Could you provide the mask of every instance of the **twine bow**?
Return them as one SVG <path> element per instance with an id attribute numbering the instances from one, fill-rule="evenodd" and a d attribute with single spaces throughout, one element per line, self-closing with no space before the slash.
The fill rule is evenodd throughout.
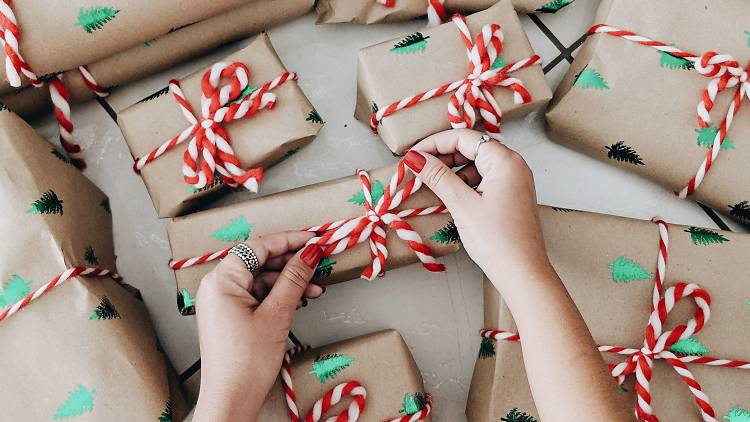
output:
<path id="1" fill-rule="evenodd" d="M 616 28 L 603 24 L 599 24 L 589 28 L 588 35 L 603 33 L 614 36 L 652 48 L 675 57 L 683 59 L 693 67 L 698 74 L 711 79 L 706 87 L 701 93 L 701 98 L 697 106 L 697 121 L 699 128 L 704 129 L 711 127 L 712 121 L 710 114 L 715 104 L 716 97 L 724 91 L 736 87 L 733 97 L 726 115 L 718 127 L 711 147 L 696 173 L 684 188 L 675 194 L 680 198 L 684 199 L 693 193 L 700 185 L 721 151 L 721 147 L 742 104 L 743 99 L 750 98 L 749 64 L 744 68 L 730 55 L 710 51 L 702 55 L 687 52 L 673 46 L 641 36 L 633 32 Z"/>
<path id="2" fill-rule="evenodd" d="M 483 26 L 475 41 L 471 40 L 471 34 L 466 23 L 466 18 L 460 15 L 456 15 L 451 19 L 457 27 L 466 49 L 469 65 L 466 77 L 425 92 L 394 102 L 388 106 L 373 112 L 370 123 L 371 128 L 376 134 L 383 119 L 403 109 L 411 107 L 419 103 L 447 93 L 452 93 L 448 107 L 448 120 L 453 128 L 473 128 L 477 123 L 477 111 L 484 121 L 485 129 L 493 136 L 499 135 L 502 111 L 492 92 L 493 87 L 503 87 L 512 90 L 514 104 L 530 103 L 532 97 L 520 79 L 510 76 L 514 72 L 541 63 L 541 58 L 537 55 L 512 63 L 499 66 L 495 63 L 503 49 L 504 36 L 499 24 L 488 24 Z"/>
<path id="3" fill-rule="evenodd" d="M 183 155 L 182 171 L 185 182 L 197 190 L 213 184 L 216 173 L 230 187 L 244 186 L 250 192 L 257 192 L 259 184 L 263 178 L 263 168 L 243 169 L 231 145 L 231 140 L 223 125 L 232 121 L 255 116 L 261 110 L 275 107 L 277 96 L 270 91 L 289 80 L 297 80 L 297 73 L 285 72 L 259 89 L 253 91 L 249 84 L 250 71 L 245 64 L 237 62 L 232 63 L 220 62 L 215 64 L 202 77 L 201 118 L 196 117 L 181 88 L 179 81 L 173 80 L 169 82 L 169 88 L 190 126 L 145 156 L 135 161 L 134 169 L 137 173 L 147 164 L 186 141 L 188 145 Z M 223 79 L 228 79 L 228 83 L 221 85 Z"/>

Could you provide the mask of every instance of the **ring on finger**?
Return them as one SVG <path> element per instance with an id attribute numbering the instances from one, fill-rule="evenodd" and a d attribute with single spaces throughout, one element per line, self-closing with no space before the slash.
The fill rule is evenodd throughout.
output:
<path id="1" fill-rule="evenodd" d="M 243 243 L 239 243 L 231 248 L 228 253 L 236 256 L 242 260 L 245 265 L 247 270 L 253 274 L 257 272 L 260 268 L 260 263 L 256 253 L 248 246 Z"/>
<path id="2" fill-rule="evenodd" d="M 483 134 L 478 141 L 476 146 L 475 149 L 475 158 L 478 154 L 478 153 L 480 146 L 484 144 L 493 140 L 494 139 L 487 134 Z"/>

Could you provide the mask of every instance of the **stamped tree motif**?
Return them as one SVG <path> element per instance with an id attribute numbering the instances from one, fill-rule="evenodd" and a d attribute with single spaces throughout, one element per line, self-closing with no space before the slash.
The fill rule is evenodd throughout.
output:
<path id="1" fill-rule="evenodd" d="M 596 70 L 590 67 L 586 66 L 575 78 L 573 85 L 585 89 L 608 90 L 610 88 L 606 82 L 601 74 Z"/>
<path id="2" fill-rule="evenodd" d="M 3 111 L 8 110 L 8 109 L 7 105 L 0 101 L 0 112 Z"/>
<path id="3" fill-rule="evenodd" d="M 537 13 L 555 13 L 562 9 L 570 4 L 570 0 L 552 0 L 536 10 Z"/>
<path id="4" fill-rule="evenodd" d="M 645 165 L 642 159 L 634 149 L 624 144 L 624 141 L 620 141 L 612 145 L 604 147 L 608 150 L 608 158 L 618 161 L 632 164 L 637 165 Z"/>
<path id="5" fill-rule="evenodd" d="M 480 344 L 479 353 L 479 358 L 483 359 L 487 359 L 496 356 L 496 350 L 495 345 L 493 341 L 485 337 L 483 337 Z"/>
<path id="6" fill-rule="evenodd" d="M 63 202 L 52 189 L 48 191 L 43 193 L 41 197 L 32 203 L 31 207 L 27 209 L 27 213 L 34 214 L 56 214 L 63 215 Z"/>
<path id="7" fill-rule="evenodd" d="M 99 204 L 100 208 L 101 208 L 106 212 L 109 214 L 111 214 L 111 210 L 109 198 L 105 197 Z"/>
<path id="8" fill-rule="evenodd" d="M 95 253 L 92 246 L 87 246 L 84 252 L 84 258 L 89 265 L 98 266 L 99 262 L 98 258 Z"/>
<path id="9" fill-rule="evenodd" d="M 100 301 L 99 305 L 95 308 L 93 312 L 89 318 L 89 320 L 100 320 L 121 319 L 121 316 L 114 305 L 106 295 Z"/>
<path id="10" fill-rule="evenodd" d="M 500 69 L 507 65 L 505 61 L 501 56 L 497 56 L 495 60 L 493 62 L 490 68 L 492 70 Z"/>
<path id="11" fill-rule="evenodd" d="M 519 411 L 517 408 L 512 408 L 506 415 L 499 420 L 506 422 L 537 422 L 537 420 L 532 416 L 524 412 Z"/>
<path id="12" fill-rule="evenodd" d="M 450 221 L 443 227 L 437 230 L 430 238 L 430 239 L 439 243 L 446 244 L 456 244 L 461 242 L 460 236 L 457 228 L 454 221 Z"/>
<path id="13" fill-rule="evenodd" d="M 190 294 L 188 290 L 184 288 L 180 288 L 177 294 L 177 301 L 178 309 L 182 315 L 191 315 L 195 313 L 195 300 Z"/>
<path id="14" fill-rule="evenodd" d="M 429 36 L 424 36 L 420 31 L 407 36 L 397 43 L 394 46 L 390 51 L 401 54 L 410 54 L 420 52 L 424 52 L 427 48 Z"/>
<path id="15" fill-rule="evenodd" d="M 313 123 L 320 124 L 324 124 L 325 122 L 316 109 L 312 109 L 314 110 L 310 111 L 305 121 L 309 121 Z"/>
<path id="16" fill-rule="evenodd" d="M 706 128 L 694 129 L 697 134 L 697 145 L 702 147 L 711 148 L 718 133 L 718 128 L 711 126 Z M 727 150 L 736 149 L 730 138 L 726 136 L 720 147 L 721 150 Z"/>
<path id="17" fill-rule="evenodd" d="M 248 239 L 254 227 L 254 225 L 247 222 L 246 218 L 243 215 L 230 221 L 226 224 L 215 231 L 211 236 L 216 239 L 227 242 L 240 242 Z"/>
<path id="18" fill-rule="evenodd" d="M 316 281 L 328 278 L 331 274 L 336 263 L 336 261 L 332 261 L 327 256 L 320 261 L 315 270 L 312 280 Z"/>
<path id="19" fill-rule="evenodd" d="M 425 394 L 420 392 L 414 393 L 406 393 L 403 398 L 402 405 L 402 409 L 399 410 L 399 414 L 412 415 L 417 413 L 421 410 L 427 405 L 427 398 Z"/>
<path id="20" fill-rule="evenodd" d="M 59 151 L 55 148 L 53 147 L 50 152 L 57 158 L 61 161 L 67 164 L 72 164 L 71 160 L 64 154 Z"/>
<path id="21" fill-rule="evenodd" d="M 111 21 L 121 11 L 115 8 L 103 6 L 93 6 L 86 8 L 81 8 L 76 22 L 74 26 L 79 26 L 88 33 L 91 33 L 102 28 L 106 23 Z"/>
<path id="22" fill-rule="evenodd" d="M 729 422 L 750 422 L 750 411 L 740 407 L 741 406 L 735 405 L 737 406 L 732 407 L 728 413 L 722 417 Z"/>
<path id="23" fill-rule="evenodd" d="M 95 390 L 90 390 L 79 384 L 76 389 L 70 392 L 66 400 L 59 407 L 53 417 L 53 419 L 58 420 L 67 419 L 79 416 L 87 412 L 93 411 L 94 397 Z"/>
<path id="24" fill-rule="evenodd" d="M 664 68 L 675 69 L 690 70 L 694 68 L 693 62 L 684 58 L 675 56 L 667 52 L 660 52 L 660 67 Z"/>
<path id="25" fill-rule="evenodd" d="M 316 376 L 320 383 L 324 383 L 335 378 L 340 372 L 350 366 L 354 359 L 345 355 L 335 353 L 322 356 L 318 356 L 312 363 L 312 370 L 307 373 Z"/>
<path id="26" fill-rule="evenodd" d="M 168 86 L 166 86 L 142 99 L 138 101 L 138 103 L 142 103 L 146 102 L 151 101 L 166 94 L 170 92 L 170 90 Z"/>
<path id="27" fill-rule="evenodd" d="M 628 259 L 623 256 L 618 256 L 611 264 L 607 265 L 611 272 L 613 282 L 620 282 L 627 283 L 636 280 L 645 280 L 650 279 L 654 276 L 644 268 L 633 260 Z"/>
<path id="28" fill-rule="evenodd" d="M 698 245 L 704 245 L 719 244 L 729 242 L 729 239 L 717 232 L 706 228 L 691 227 L 683 231 L 690 233 L 691 240 L 693 244 Z"/>
<path id="29" fill-rule="evenodd" d="M 167 401 L 164 409 L 160 415 L 158 419 L 158 422 L 173 422 L 173 414 L 172 405 L 171 401 Z"/>
<path id="30" fill-rule="evenodd" d="M 684 339 L 683 339 L 676 342 L 670 347 L 670 351 L 678 355 L 687 356 L 702 356 L 711 353 L 709 349 L 694 337 L 689 337 Z"/>
<path id="31" fill-rule="evenodd" d="M 377 204 L 380 199 L 384 194 L 384 186 L 380 180 L 374 180 L 371 184 L 370 192 L 373 206 Z M 351 196 L 348 200 L 348 202 L 358 205 L 362 206 L 365 202 L 365 196 L 363 190 L 359 190 Z"/>
<path id="32" fill-rule="evenodd" d="M 0 309 L 8 308 L 25 297 L 30 293 L 30 287 L 32 283 L 32 280 L 25 281 L 20 275 L 12 275 L 9 279 L 4 282 L 1 290 L 0 291 Z"/>
<path id="33" fill-rule="evenodd" d="M 731 210 L 730 212 L 730 216 L 747 221 L 750 221 L 750 205 L 749 201 L 742 201 L 742 202 L 729 206 Z"/>

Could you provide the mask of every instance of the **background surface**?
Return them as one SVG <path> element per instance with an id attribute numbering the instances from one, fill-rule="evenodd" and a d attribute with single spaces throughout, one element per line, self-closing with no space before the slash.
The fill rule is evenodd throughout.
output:
<path id="1" fill-rule="evenodd" d="M 449 269 L 445 274 L 431 275 L 417 265 L 389 272 L 386 277 L 372 282 L 357 280 L 329 287 L 325 295 L 297 313 L 292 330 L 301 341 L 317 346 L 386 328 L 397 328 L 407 341 L 423 374 L 427 390 L 435 396 L 434 421 L 463 421 L 464 408 L 479 344 L 478 331 L 482 326 L 481 273 L 464 252 L 442 259 Z M 182 77 L 211 64 L 248 43 L 243 41 L 226 46 L 210 55 L 114 91 L 105 104 L 94 102 L 74 106 L 75 136 L 83 146 L 90 167 L 85 174 L 111 197 L 119 270 L 128 282 L 141 290 L 165 348 L 189 390 L 196 396 L 200 374 L 195 317 L 181 317 L 176 308 L 174 278 L 167 265 L 170 255 L 164 220 L 158 220 L 141 179 L 131 171 L 132 159 L 117 126 L 107 109 L 118 111 L 165 86 L 169 79 Z M 314 143 L 267 172 L 263 195 L 353 174 L 356 168 L 376 168 L 396 161 L 390 152 L 366 126 L 352 118 L 356 93 L 356 55 L 359 49 L 424 28 L 425 21 L 371 26 L 339 25 L 316 26 L 313 13 L 296 21 L 268 31 L 276 49 L 288 68 L 300 73 L 300 85 L 327 123 Z M 723 226 L 722 220 L 693 202 L 677 200 L 672 193 L 648 181 L 554 144 L 546 137 L 543 110 L 518 121 L 504 122 L 503 129 L 508 145 L 523 155 L 535 173 L 539 203 L 645 219 L 658 215 L 674 223 L 712 227 Z M 592 24 L 598 0 L 577 0 L 572 6 L 553 15 L 521 17 L 531 43 L 543 60 L 547 79 L 554 89 L 562 78 L 582 41 L 582 35 Z M 33 123 L 49 141 L 56 143 L 58 130 L 52 116 Z M 222 201 L 233 202 L 249 198 L 247 193 L 234 193 Z M 743 230 L 728 221 L 733 230 Z"/>

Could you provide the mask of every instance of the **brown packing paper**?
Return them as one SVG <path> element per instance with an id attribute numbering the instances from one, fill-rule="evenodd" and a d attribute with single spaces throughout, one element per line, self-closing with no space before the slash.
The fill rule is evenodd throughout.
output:
<path id="1" fill-rule="evenodd" d="M 364 422 L 389 420 L 404 415 L 398 413 L 402 408 L 404 394 L 425 393 L 421 374 L 406 344 L 396 330 L 386 330 L 315 349 L 292 358 L 291 375 L 300 413 L 304 416 L 317 400 L 323 397 L 328 390 L 341 383 L 349 381 L 359 381 L 365 388 L 367 392 L 365 411 L 361 414 L 359 421 Z M 334 379 L 321 383 L 315 375 L 310 373 L 313 361 L 319 356 L 323 356 L 334 353 L 344 355 L 354 359 L 351 364 L 340 372 Z M 272 388 L 261 410 L 258 422 L 281 421 L 288 419 L 288 411 L 283 387 L 280 377 Z M 350 398 L 345 398 L 324 416 L 329 417 L 339 414 L 347 408 L 351 402 Z M 425 421 L 432 420 L 428 415 Z"/>
<path id="2" fill-rule="evenodd" d="M 354 195 L 362 190 L 362 183 L 358 177 L 353 176 L 276 194 L 220 208 L 200 212 L 172 220 L 167 229 L 174 260 L 198 256 L 226 248 L 234 242 L 224 242 L 213 236 L 220 228 L 241 217 L 252 226 L 251 236 L 260 236 L 281 231 L 294 230 L 365 215 L 364 207 L 347 201 Z M 330 276 L 317 279 L 315 283 L 330 284 L 358 278 L 361 272 L 370 262 L 369 245 L 365 242 L 347 251 L 330 257 L 330 261 L 334 262 Z M 451 220 L 448 214 L 408 218 L 408 221 L 438 257 L 455 251 L 460 247 L 456 244 L 445 244 L 429 239 L 436 231 L 446 226 Z M 195 298 L 201 278 L 216 265 L 216 261 L 181 269 L 175 272 L 179 297 Z M 414 253 L 391 229 L 386 229 L 389 253 L 386 268 L 391 269 L 418 262 Z M 437 197 L 424 186 L 398 209 L 408 209 L 439 204 Z M 370 172 L 371 180 L 380 180 L 386 187 L 395 170 L 395 165 Z M 183 314 L 190 314 L 192 310 L 182 308 Z"/>
<path id="3" fill-rule="evenodd" d="M 93 411 L 84 413 L 80 420 L 157 420 L 170 402 L 173 420 L 180 420 L 188 411 L 173 370 L 165 355 L 158 351 L 159 346 L 145 307 L 128 286 L 121 285 L 108 278 L 90 278 L 78 277 L 58 286 L 17 313 L 0 322 L 0 361 L 4 362 L 3 371 L 4 393 L 0 399 L 3 420 L 51 420 L 72 392 L 80 386 L 93 391 Z M 55 157 L 50 146 L 16 115 L 4 110 L 0 115 L 0 156 L 3 162 L 0 180 L 0 201 L 4 204 L 0 220 L 4 241 L 0 247 L 0 309 L 6 309 L 28 290 L 34 291 L 71 266 L 86 265 L 115 269 L 115 258 L 111 233 L 111 220 L 105 195 L 70 165 Z M 29 211 L 44 192 L 52 192 L 61 203 L 61 208 L 49 207 L 47 215 Z M 105 296 L 114 307 L 121 318 L 99 320 L 91 318 Z"/>
<path id="4" fill-rule="evenodd" d="M 580 212 L 563 212 L 541 206 L 540 214 L 546 246 L 552 263 L 579 309 L 597 343 L 615 346 L 640 347 L 643 343 L 654 284 L 654 279 L 615 283 L 608 267 L 616 258 L 622 256 L 636 262 L 653 275 L 656 271 L 659 242 L 658 226 L 651 222 Z M 665 288 L 682 281 L 695 283 L 708 290 L 712 298 L 711 317 L 705 327 L 695 337 L 710 350 L 710 357 L 750 360 L 750 328 L 743 322 L 750 313 L 750 293 L 742 279 L 750 270 L 750 262 L 745 258 L 750 245 L 749 235 L 714 231 L 728 240 L 721 243 L 694 244 L 687 226 L 669 225 L 669 250 Z M 495 342 L 495 357 L 477 359 L 466 414 L 470 421 L 496 421 L 514 407 L 538 417 L 528 386 L 519 343 L 500 341 Z M 745 370 L 694 365 L 688 366 L 709 397 L 719 419 L 736 405 L 749 409 L 750 374 Z M 664 421 L 699 420 L 699 414 L 689 390 L 672 368 L 662 361 L 656 361 L 651 387 L 655 413 Z M 516 331 L 509 310 L 491 284 L 485 282 L 485 327 Z M 693 300 L 683 299 L 668 316 L 666 328 L 685 323 L 695 314 Z M 622 392 L 629 407 L 635 402 L 632 375 L 625 384 L 628 392 Z M 607 362 L 619 362 L 622 358 L 609 354 L 602 354 Z"/>
<path id="5" fill-rule="evenodd" d="M 246 37 L 302 16 L 312 9 L 315 0 L 290 0 L 255 1 L 221 14 L 169 32 L 155 39 L 87 65 L 88 69 L 100 85 L 106 87 L 121 86 L 150 75 L 163 71 L 183 62 L 203 54 L 226 43 Z M 0 98 L 10 109 L 25 118 L 35 117 L 52 110 L 52 103 L 47 90 L 28 87 L 16 94 L 8 94 Z M 94 98 L 96 94 L 84 84 L 80 71 L 75 69 L 64 72 L 63 79 L 71 97 L 71 102 L 83 102 Z"/>
<path id="6" fill-rule="evenodd" d="M 221 0 L 217 1 L 197 0 L 109 0 L 104 4 L 88 0 L 46 1 L 45 2 L 23 1 L 13 2 L 12 6 L 21 34 L 18 46 L 22 56 L 38 76 L 61 72 L 101 60 L 111 55 L 167 33 L 172 29 L 200 21 L 246 4 L 248 0 Z M 82 15 L 98 13 L 101 18 L 98 25 L 85 25 L 91 20 L 78 18 Z M 6 79 L 5 67 L 0 70 L 3 93 L 13 92 Z M 29 82 L 22 78 L 25 85 Z"/>
<path id="7" fill-rule="evenodd" d="M 361 24 L 370 24 L 384 22 L 394 22 L 408 20 L 426 15 L 428 0 L 395 0 L 394 7 L 386 7 L 375 0 L 319 0 L 316 5 L 316 9 L 319 16 L 318 23 L 334 23 L 351 22 Z M 495 0 L 447 0 L 443 3 L 449 11 L 464 13 L 474 13 L 490 7 L 499 1 Z M 513 6 L 518 13 L 526 13 L 543 12 L 552 13 L 559 6 L 549 0 L 513 0 Z M 559 2 L 565 5 L 570 4 L 564 1 Z"/>
<path id="8" fill-rule="evenodd" d="M 288 153 L 309 144 L 322 126 L 307 119 L 314 109 L 295 81 L 290 80 L 272 91 L 278 95 L 276 106 L 271 110 L 262 110 L 253 117 L 223 124 L 232 140 L 232 147 L 244 168 L 262 167 L 266 168 L 277 162 Z M 133 156 L 142 157 L 189 126 L 172 94 L 168 93 L 137 103 L 118 114 L 118 123 Z M 169 217 L 182 214 L 196 206 L 198 202 L 223 189 L 218 187 L 194 193 L 184 181 L 181 169 L 183 164 L 183 151 L 188 147 L 186 142 L 146 166 L 141 172 L 144 181 L 160 217 Z M 267 35 L 262 33 L 247 47 L 227 57 L 224 61 L 245 63 L 250 69 L 250 85 L 261 86 L 282 74 L 286 69 L 274 50 Z M 200 81 L 207 69 L 203 69 L 180 81 L 186 97 L 196 113 L 200 114 Z"/>
<path id="9" fill-rule="evenodd" d="M 694 71 L 659 66 L 664 58 L 657 50 L 605 34 L 598 34 L 588 38 L 558 90 L 547 114 L 551 135 L 556 141 L 601 160 L 652 179 L 671 190 L 678 191 L 684 188 L 695 174 L 708 151 L 707 147 L 697 145 L 696 105 L 710 80 Z M 680 49 L 699 54 L 709 51 L 730 54 L 744 66 L 750 59 L 744 17 L 750 14 L 750 4 L 741 0 L 732 0 L 717 7 L 713 2 L 704 0 L 687 3 L 676 0 L 654 3 L 641 0 L 605 0 L 600 7 L 596 22 L 630 30 L 655 40 L 673 44 Z M 750 113 L 745 106 L 735 118 L 728 136 L 735 148 L 722 151 L 692 199 L 705 203 L 722 212 L 729 213 L 737 204 L 750 199 L 746 164 L 750 158 L 750 148 L 744 140 L 750 132 Z M 644 165 L 609 160 L 607 147 L 621 141 L 637 153 Z M 584 68 L 596 70 L 604 79 L 609 89 L 583 89 L 572 84 Z M 726 115 L 730 98 L 734 93 L 733 89 L 720 95 L 711 116 L 717 126 Z M 750 223 L 750 209 L 732 215 Z"/>
<path id="10" fill-rule="evenodd" d="M 437 27 L 423 30 L 423 34 L 430 37 L 425 51 L 411 54 L 397 54 L 391 50 L 400 39 L 392 40 L 360 50 L 358 68 L 358 97 L 355 115 L 361 121 L 369 125 L 374 104 L 383 108 L 396 101 L 440 86 L 467 77 L 468 63 L 465 46 L 454 23 L 450 22 Z M 379 135 L 393 152 L 401 154 L 422 138 L 450 127 L 447 117 L 447 106 L 450 100 L 450 93 L 399 111 L 384 119 L 379 128 Z M 468 16 L 468 26 L 474 37 L 484 24 L 499 23 L 503 29 L 505 40 L 501 57 L 508 63 L 527 58 L 534 54 L 518 18 L 509 0 L 503 0 L 488 10 Z M 532 96 L 531 104 L 513 105 L 512 91 L 498 87 L 492 90 L 504 114 L 503 119 L 513 119 L 525 114 L 545 104 L 551 97 L 551 92 L 545 80 L 541 66 L 536 65 L 513 73 L 514 77 L 521 79 Z"/>

